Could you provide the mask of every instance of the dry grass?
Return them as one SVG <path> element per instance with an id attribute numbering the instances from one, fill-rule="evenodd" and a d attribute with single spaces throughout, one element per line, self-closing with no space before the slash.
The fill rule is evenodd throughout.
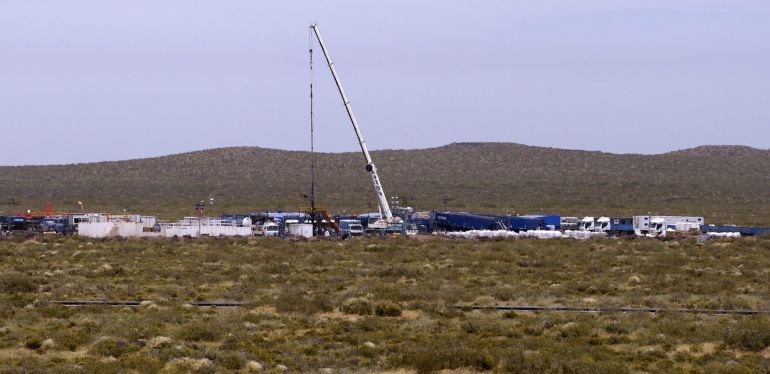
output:
<path id="1" fill-rule="evenodd" d="M 7 372 L 209 372 L 246 370 L 252 360 L 277 373 L 279 364 L 294 372 L 317 372 L 327 368 L 341 370 L 429 372 L 438 370 L 519 372 L 734 371 L 768 371 L 770 317 L 666 313 L 599 314 L 482 312 L 451 308 L 454 303 L 742 308 L 770 309 L 770 239 L 722 240 L 699 245 L 692 241 L 618 240 L 577 241 L 559 240 L 461 241 L 438 238 L 417 240 L 359 238 L 346 241 L 287 241 L 273 238 L 184 241 L 157 240 L 93 241 L 75 238 L 47 237 L 25 241 L 0 241 L 0 274 L 6 274 L 0 294 L 0 371 Z M 138 308 L 100 307 L 67 308 L 48 302 L 60 299 L 151 300 Z M 205 309 L 186 305 L 192 300 L 235 300 L 245 302 L 244 308 Z"/>

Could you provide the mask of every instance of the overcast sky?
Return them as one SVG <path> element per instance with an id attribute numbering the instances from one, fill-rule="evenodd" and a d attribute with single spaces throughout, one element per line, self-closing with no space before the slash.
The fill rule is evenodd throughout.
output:
<path id="1" fill-rule="evenodd" d="M 295 150 L 309 150 L 308 49 L 310 20 L 318 22 L 370 149 L 426 148 L 467 141 L 499 141 L 553 147 L 625 153 L 657 153 L 707 144 L 742 144 L 765 149 L 770 147 L 770 1 L 723 1 L 313 1 L 52 1 L 4 0 L 0 6 L 0 165 L 47 164 L 131 159 L 228 146 L 254 146 Z M 316 46 L 316 149 L 328 152 L 355 151 L 359 148 L 329 73 Z"/>

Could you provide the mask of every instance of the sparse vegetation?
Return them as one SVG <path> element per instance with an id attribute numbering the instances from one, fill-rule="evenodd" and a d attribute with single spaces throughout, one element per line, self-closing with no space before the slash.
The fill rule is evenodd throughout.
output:
<path id="1" fill-rule="evenodd" d="M 727 344 L 732 346 L 757 352 L 767 347 L 770 347 L 770 319 L 764 316 L 760 317 L 740 319 L 734 323 L 734 325 L 728 327 L 724 337 Z"/>
<path id="2" fill-rule="evenodd" d="M 366 298 L 362 297 L 356 297 L 345 300 L 342 306 L 342 311 L 348 314 L 366 315 L 370 315 L 373 311 L 373 305 L 371 301 Z"/>
<path id="3" fill-rule="evenodd" d="M 668 313 L 624 313 L 602 314 L 493 312 L 454 308 L 453 304 L 486 304 L 633 306 L 770 309 L 768 238 L 710 241 L 603 240 L 589 241 L 523 239 L 500 241 L 382 238 L 360 238 L 344 241 L 289 241 L 271 238 L 179 240 L 130 240 L 96 241 L 80 238 L 50 236 L 29 240 L 0 241 L 0 274 L 9 275 L 0 294 L 0 371 L 41 372 L 213 372 L 263 369 L 275 373 L 282 364 L 292 372 L 317 372 L 323 369 L 376 371 L 404 369 L 422 372 L 449 370 L 517 372 L 767 371 L 770 366 L 767 316 L 747 316 Z M 138 308 L 96 306 L 68 308 L 50 302 L 65 299 L 147 300 Z M 245 303 L 241 308 L 198 308 L 187 304 L 196 300 L 236 300 Z M 121 272 L 103 271 L 105 264 Z"/>
<path id="4" fill-rule="evenodd" d="M 375 315 L 379 316 L 383 316 L 396 317 L 401 315 L 402 309 L 399 304 L 391 301 L 383 301 L 376 304 L 375 310 Z"/>
<path id="5" fill-rule="evenodd" d="M 444 209 L 443 197 L 448 197 L 447 209 L 502 213 L 556 213 L 564 215 L 597 215 L 628 216 L 647 212 L 704 216 L 707 222 L 770 226 L 770 172 L 770 151 L 734 146 L 710 146 L 656 155 L 625 155 L 535 147 L 506 143 L 459 143 L 442 147 L 418 150 L 388 150 L 372 152 L 388 195 L 406 196 L 408 204 L 423 210 Z M 306 203 L 299 196 L 309 189 L 310 153 L 241 147 L 210 150 L 149 159 L 56 166 L 0 167 L 0 212 L 7 214 L 39 209 L 49 200 L 60 210 L 80 211 L 77 201 L 84 201 L 86 210 L 154 214 L 170 220 L 193 214 L 195 203 L 214 193 L 217 202 L 210 210 L 213 214 L 269 210 L 296 210 Z M 376 204 L 371 184 L 359 153 L 317 154 L 316 182 L 323 205 L 335 212 L 360 212 L 368 210 L 367 203 Z M 17 205 L 9 205 L 12 198 Z"/>
<path id="6" fill-rule="evenodd" d="M 0 275 L 0 292 L 9 293 L 28 293 L 33 292 L 36 288 L 36 283 L 30 276 L 13 271 L 8 271 L 8 272 Z"/>

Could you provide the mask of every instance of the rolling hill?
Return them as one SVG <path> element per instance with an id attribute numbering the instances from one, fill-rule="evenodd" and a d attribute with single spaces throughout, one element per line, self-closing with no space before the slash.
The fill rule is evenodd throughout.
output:
<path id="1" fill-rule="evenodd" d="M 553 212 L 565 215 L 627 215 L 648 213 L 703 215 L 708 222 L 770 225 L 770 151 L 740 146 L 706 146 L 654 155 L 621 154 L 537 147 L 508 143 L 455 143 L 443 147 L 414 150 L 387 150 L 371 152 L 387 195 L 399 195 L 418 210 L 443 209 L 458 210 L 509 213 Z M 267 210 L 296 210 L 306 204 L 300 196 L 310 189 L 310 153 L 250 147 L 236 147 L 200 151 L 146 159 L 66 165 L 0 167 L 0 211 L 4 214 L 39 209 L 50 200 L 58 210 L 78 211 L 77 201 L 83 201 L 88 211 L 127 212 L 159 215 L 168 219 L 193 214 L 196 203 L 212 194 L 216 198 L 211 214 Z M 377 207 L 372 187 L 360 153 L 316 153 L 316 179 L 318 200 L 332 212 L 362 212 Z"/>

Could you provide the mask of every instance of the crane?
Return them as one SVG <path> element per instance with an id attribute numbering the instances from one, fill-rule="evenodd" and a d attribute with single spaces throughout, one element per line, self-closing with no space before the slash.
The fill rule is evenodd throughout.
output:
<path id="1" fill-rule="evenodd" d="M 374 223 L 369 225 L 370 228 L 377 229 L 387 229 L 390 224 L 397 223 L 399 219 L 393 216 L 388 203 L 375 166 L 370 155 L 354 114 L 352 110 L 351 106 L 327 49 L 320 34 L 317 24 L 313 23 L 310 27 L 318 42 L 321 48 L 339 92 L 349 118 L 355 132 L 366 163 L 366 170 L 371 176 L 379 207 L 381 219 Z"/>

